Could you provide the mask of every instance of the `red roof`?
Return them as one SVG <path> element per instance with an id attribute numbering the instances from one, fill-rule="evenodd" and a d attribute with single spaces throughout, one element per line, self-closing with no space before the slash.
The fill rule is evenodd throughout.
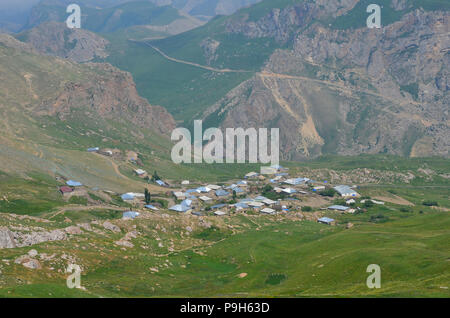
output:
<path id="1" fill-rule="evenodd" d="M 71 187 L 65 186 L 64 186 L 60 187 L 61 194 L 62 193 L 69 193 L 73 192 L 73 189 Z"/>

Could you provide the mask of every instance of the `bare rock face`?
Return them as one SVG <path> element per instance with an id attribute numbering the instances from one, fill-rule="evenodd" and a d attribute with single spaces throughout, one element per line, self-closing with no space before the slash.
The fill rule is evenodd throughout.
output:
<path id="1" fill-rule="evenodd" d="M 35 259 L 28 255 L 23 255 L 19 257 L 15 260 L 16 265 L 17 264 L 20 264 L 27 268 L 32 269 L 40 269 L 41 267 L 41 265 L 39 261 Z"/>
<path id="2" fill-rule="evenodd" d="M 242 34 L 250 38 L 271 37 L 282 43 L 293 40 L 293 48 L 276 50 L 265 65 L 263 70 L 231 91 L 222 99 L 205 112 L 204 119 L 223 118 L 222 128 L 263 128 L 280 127 L 280 159 L 295 160 L 315 157 L 328 153 L 347 155 L 387 153 L 413 157 L 438 155 L 448 157 L 450 153 L 449 105 L 450 101 L 450 64 L 448 27 L 450 17 L 448 12 L 430 12 L 416 10 L 404 15 L 401 20 L 379 29 L 358 28 L 337 30 L 314 20 L 330 13 L 330 6 L 336 8 L 340 15 L 353 8 L 357 1 L 334 1 L 305 3 L 288 7 L 282 10 L 277 9 L 256 21 L 251 21 L 243 14 L 228 22 L 227 32 Z M 403 10 L 408 4 L 400 0 L 392 3 L 396 10 Z"/>
<path id="3" fill-rule="evenodd" d="M 2 227 L 1 229 L 0 227 L 0 248 L 14 248 L 16 247 L 16 243 L 14 238 L 14 234 L 7 228 L 6 227 Z"/>
<path id="4" fill-rule="evenodd" d="M 106 46 L 108 45 L 108 41 L 101 37 L 89 31 L 82 29 L 69 29 L 64 23 L 54 22 L 46 22 L 32 29 L 21 36 L 29 44 L 37 51 L 43 54 L 47 54 L 69 59 L 78 62 L 87 62 L 92 60 L 97 57 L 100 58 L 106 58 L 108 55 L 106 51 Z"/>
<path id="5" fill-rule="evenodd" d="M 33 249 L 29 251 L 28 254 L 30 257 L 35 257 L 39 254 L 38 253 L 35 249 Z"/>
<path id="6" fill-rule="evenodd" d="M 108 230 L 115 232 L 120 232 L 121 230 L 117 225 L 113 224 L 110 222 L 109 221 L 105 221 L 103 224 L 103 227 Z"/>
<path id="7" fill-rule="evenodd" d="M 49 241 L 56 241 L 65 240 L 67 237 L 66 233 L 62 230 L 57 229 L 59 230 L 55 230 L 48 232 L 34 232 L 27 234 L 20 235 L 18 241 L 20 242 L 18 245 L 19 247 L 24 246 L 29 246 Z"/>
<path id="8" fill-rule="evenodd" d="M 76 235 L 82 234 L 84 232 L 79 228 L 81 227 L 75 226 L 70 226 L 66 228 L 65 227 L 65 232 L 69 234 Z"/>
<path id="9" fill-rule="evenodd" d="M 74 109 L 82 109 L 89 113 L 88 116 L 95 117 L 100 115 L 101 118 L 118 121 L 128 121 L 140 127 L 149 129 L 163 135 L 169 135 L 176 126 L 174 119 L 165 109 L 159 106 L 152 106 L 144 99 L 138 95 L 134 81 L 130 73 L 122 71 L 108 64 L 89 63 L 84 65 L 96 73 L 90 81 L 78 83 L 74 82 L 68 82 L 56 98 L 43 101 L 36 111 L 37 115 L 44 115 L 57 116 L 62 120 L 68 119 Z"/>

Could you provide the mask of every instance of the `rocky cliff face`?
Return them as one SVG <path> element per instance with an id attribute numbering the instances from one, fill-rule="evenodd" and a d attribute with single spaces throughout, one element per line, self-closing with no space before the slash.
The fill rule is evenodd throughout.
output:
<path id="1" fill-rule="evenodd" d="M 0 90 L 0 110 L 7 116 L 19 111 L 20 107 L 27 107 L 23 109 L 30 115 L 45 116 L 56 116 L 62 120 L 71 120 L 74 113 L 82 113 L 92 119 L 109 120 L 138 128 L 144 128 L 159 134 L 168 135 L 175 126 L 175 122 L 171 115 L 162 107 L 150 105 L 147 101 L 138 95 L 134 81 L 130 74 L 105 63 L 92 63 L 80 64 L 67 60 L 39 55 L 31 45 L 19 41 L 8 35 L 0 35 L 0 77 L 2 81 L 2 86 Z"/>
<path id="2" fill-rule="evenodd" d="M 108 41 L 101 37 L 89 31 L 82 29 L 69 29 L 64 23 L 54 22 L 46 22 L 18 36 L 42 54 L 49 54 L 63 58 L 67 58 L 77 62 L 85 62 L 90 61 L 97 57 L 100 58 L 106 58 L 108 55 L 106 51 L 106 46 L 108 45 Z"/>
<path id="3" fill-rule="evenodd" d="M 86 114 L 90 116 L 95 116 L 120 122 L 131 122 L 139 127 L 153 130 L 164 135 L 170 135 L 171 131 L 175 128 L 175 122 L 171 115 L 163 108 L 159 106 L 152 106 L 144 99 L 138 95 L 135 84 L 130 74 L 119 70 L 108 64 L 91 63 L 86 66 L 101 76 L 96 76 L 89 81 L 85 82 L 67 82 L 62 90 L 54 97 L 42 101 L 40 105 L 36 110 L 39 115 L 44 115 L 57 116 L 62 120 L 69 118 L 72 112 L 77 109 L 86 110 Z"/>
<path id="4" fill-rule="evenodd" d="M 321 0 L 313 2 L 308 2 L 300 3 L 294 6 L 288 6 L 284 8 L 274 8 L 266 15 L 256 20 L 252 20 L 248 13 L 237 15 L 228 21 L 226 25 L 226 31 L 230 33 L 242 34 L 250 38 L 262 38 L 267 37 L 274 38 L 277 42 L 285 43 L 290 40 L 295 33 L 315 20 L 324 17 L 342 15 L 354 7 L 358 0 L 344 0 L 328 1 Z"/>
<path id="5" fill-rule="evenodd" d="M 306 3 L 281 9 L 275 9 L 257 21 L 249 22 L 246 16 L 227 24 L 227 32 L 244 34 L 248 37 L 271 37 L 282 43 L 292 43 L 292 49 L 277 50 L 259 73 L 233 90 L 224 98 L 210 108 L 204 117 L 213 116 L 223 118 L 222 127 L 280 127 L 283 159 L 296 159 L 312 157 L 325 153 L 352 155 L 363 153 L 389 153 L 411 156 L 428 156 L 432 155 L 449 156 L 450 144 L 449 109 L 450 102 L 449 89 L 450 50 L 449 11 L 428 12 L 418 9 L 403 16 L 401 20 L 379 29 L 366 28 L 338 30 L 317 21 L 327 15 L 316 4 Z M 339 15 L 352 9 L 358 1 L 327 1 L 331 8 L 340 8 Z M 395 1 L 394 10 L 402 10 L 406 5 L 405 1 Z"/>

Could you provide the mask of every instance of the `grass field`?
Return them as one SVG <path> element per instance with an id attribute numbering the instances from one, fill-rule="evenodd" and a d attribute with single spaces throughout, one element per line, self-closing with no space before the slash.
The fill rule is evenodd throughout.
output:
<path id="1" fill-rule="evenodd" d="M 389 211 L 390 219 L 382 223 L 367 222 L 364 215 L 353 216 L 354 228 L 347 230 L 341 225 L 333 227 L 307 221 L 296 221 L 273 217 L 238 216 L 224 220 L 225 224 L 233 226 L 235 233 L 222 229 L 214 235 L 194 231 L 193 247 L 178 246 L 174 253 L 154 245 L 154 225 L 145 220 L 133 221 L 139 231 L 147 231 L 147 236 L 134 240 L 136 245 L 150 245 L 149 249 L 136 248 L 124 250 L 112 247 L 106 238 L 78 238 L 76 243 L 88 249 L 75 249 L 67 243 L 43 244 L 35 248 L 40 252 L 54 253 L 62 249 L 83 263 L 85 270 L 82 276 L 82 285 L 87 291 L 68 290 L 62 273 L 49 273 L 48 277 L 16 266 L 4 272 L 2 280 L 6 283 L 0 291 L 1 296 L 32 297 L 96 297 L 100 296 L 117 297 L 242 297 L 448 297 L 449 269 L 449 233 L 450 218 L 448 213 L 427 212 L 423 214 L 413 213 L 407 216 L 397 211 Z M 382 287 L 378 289 L 369 289 L 365 286 L 368 275 L 365 270 L 369 264 L 379 264 L 382 272 Z M 164 245 L 170 240 L 179 241 L 179 226 L 173 225 L 171 234 L 157 233 Z M 2 251 L 2 258 L 10 259 L 27 252 L 27 248 Z M 89 248 L 90 242 L 101 246 L 98 252 Z M 13 284 L 13 277 L 22 279 L 24 283 Z M 344 224 L 348 221 L 344 218 L 339 222 Z M 245 278 L 238 276 L 246 272 Z M 150 269 L 157 268 L 157 272 Z"/>

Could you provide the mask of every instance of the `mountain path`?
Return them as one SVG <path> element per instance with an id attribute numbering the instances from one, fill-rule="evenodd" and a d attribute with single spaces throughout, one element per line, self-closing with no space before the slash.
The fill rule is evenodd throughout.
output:
<path id="1" fill-rule="evenodd" d="M 130 41 L 147 45 L 153 49 L 166 59 L 170 61 L 195 67 L 214 72 L 223 73 L 254 73 L 262 78 L 274 78 L 281 79 L 300 80 L 313 82 L 326 85 L 331 88 L 348 93 L 355 92 L 363 93 L 377 97 L 389 101 L 395 105 L 416 104 L 418 102 L 410 101 L 404 101 L 400 102 L 394 99 L 372 91 L 365 89 L 348 87 L 343 85 L 324 80 L 314 79 L 308 77 L 276 73 L 265 71 L 257 72 L 245 70 L 221 69 L 203 65 L 175 58 L 169 56 L 160 49 L 146 42 L 130 40 Z M 396 113 L 390 110 L 384 109 L 382 110 L 394 116 L 402 116 L 402 113 Z"/>

